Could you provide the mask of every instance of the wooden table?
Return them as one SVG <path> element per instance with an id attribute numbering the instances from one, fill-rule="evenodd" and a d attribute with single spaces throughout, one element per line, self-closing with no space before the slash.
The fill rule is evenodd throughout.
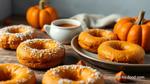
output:
<path id="1" fill-rule="evenodd" d="M 16 58 L 16 51 L 14 50 L 10 50 L 0 49 L 0 63 L 18 63 L 17 59 Z M 150 84 L 150 73 L 136 73 L 132 72 L 134 73 L 128 73 L 128 75 L 134 75 L 129 77 L 134 77 L 132 78 L 133 82 L 126 83 L 129 84 Z M 78 56 L 79 56 L 71 47 L 70 45 L 65 45 L 66 52 L 66 56 L 62 64 L 61 65 L 75 64 L 79 60 Z M 114 77 L 116 72 L 115 71 L 111 71 L 96 67 L 86 62 L 87 66 L 90 66 L 98 70 L 104 74 L 105 83 L 108 84 L 123 84 L 121 83 L 117 83 L 119 82 L 115 81 Z M 37 80 L 37 84 L 41 84 L 41 80 L 43 75 L 47 70 L 32 70 L 35 72 Z M 21 18 L 18 18 L 14 17 L 16 18 L 12 20 L 14 21 L 13 24 L 26 24 L 25 20 Z M 41 37 L 43 38 L 50 38 L 47 35 L 47 34 L 37 31 L 39 33 L 39 37 L 43 36 Z M 136 79 L 136 77 L 142 77 L 142 79 Z"/>

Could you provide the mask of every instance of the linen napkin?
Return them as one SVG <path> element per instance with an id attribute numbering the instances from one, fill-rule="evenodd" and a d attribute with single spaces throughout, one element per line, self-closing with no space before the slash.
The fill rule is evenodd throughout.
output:
<path id="1" fill-rule="evenodd" d="M 111 14 L 107 16 L 95 14 L 88 14 L 84 13 L 82 14 L 78 14 L 70 18 L 75 19 L 81 22 L 82 23 L 82 27 L 84 31 L 85 30 L 88 28 L 106 28 L 104 27 L 112 24 L 118 21 L 122 16 L 118 14 Z"/>

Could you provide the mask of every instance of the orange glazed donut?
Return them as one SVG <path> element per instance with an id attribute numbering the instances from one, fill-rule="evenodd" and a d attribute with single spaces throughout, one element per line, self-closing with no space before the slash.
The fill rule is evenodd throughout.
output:
<path id="1" fill-rule="evenodd" d="M 43 69 L 53 67 L 61 63 L 65 55 L 65 50 L 63 46 L 61 44 L 54 40 L 50 39 L 29 39 L 31 40 L 27 40 L 21 43 L 18 47 L 16 53 L 18 61 L 22 64 L 27 66 L 31 68 L 39 69 Z"/>
<path id="2" fill-rule="evenodd" d="M 17 64 L 0 64 L 0 84 L 36 84 L 36 80 L 34 72 L 27 68 L 27 67 Z"/>
<path id="3" fill-rule="evenodd" d="M 35 32 L 30 26 L 24 25 L 15 25 L 11 26 L 5 27 L 1 29 L 0 30 L 0 48 L 15 49 L 17 48 L 19 44 L 25 40 L 34 38 L 35 36 Z"/>
<path id="4" fill-rule="evenodd" d="M 42 80 L 42 84 L 104 84 L 104 80 L 102 74 L 96 70 L 86 66 L 76 65 L 62 65 L 64 66 L 59 66 L 55 68 L 48 70 L 44 75 Z"/>
<path id="5" fill-rule="evenodd" d="M 107 30 L 101 29 L 89 29 L 89 30 L 81 32 L 79 35 L 78 40 L 78 42 L 81 48 L 82 46 L 83 49 L 87 49 L 85 50 L 92 52 L 97 53 L 97 49 L 100 44 L 105 41 L 112 40 L 117 40 L 117 36 L 112 32 Z"/>
<path id="6" fill-rule="evenodd" d="M 138 45 L 131 43 L 123 41 L 107 41 L 103 43 L 99 46 L 98 51 L 98 55 L 99 59 L 102 59 L 111 61 L 115 62 L 128 63 L 135 63 L 133 64 L 138 63 L 136 64 L 144 63 L 144 57 L 145 53 L 143 49 L 143 48 Z"/>

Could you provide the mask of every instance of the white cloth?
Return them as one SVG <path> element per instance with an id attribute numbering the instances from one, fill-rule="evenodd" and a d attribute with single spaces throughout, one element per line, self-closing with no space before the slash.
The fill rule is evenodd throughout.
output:
<path id="1" fill-rule="evenodd" d="M 94 14 L 78 14 L 70 18 L 75 19 L 81 22 L 82 23 L 82 27 L 83 29 L 90 28 L 100 28 L 110 25 L 115 22 L 119 20 L 119 18 L 123 17 L 122 16 L 118 14 L 112 14 L 107 16 Z"/>

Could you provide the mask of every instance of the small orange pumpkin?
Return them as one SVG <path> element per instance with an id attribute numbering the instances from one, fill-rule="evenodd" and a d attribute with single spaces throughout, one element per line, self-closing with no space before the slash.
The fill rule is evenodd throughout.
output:
<path id="1" fill-rule="evenodd" d="M 41 29 L 44 25 L 45 24 L 49 24 L 54 20 L 58 18 L 58 15 L 56 11 L 53 7 L 46 5 L 45 4 L 45 0 L 40 0 L 39 3 L 39 5 L 36 5 L 31 7 L 27 10 L 26 17 L 28 23 L 35 28 Z"/>
<path id="2" fill-rule="evenodd" d="M 127 17 L 125 18 L 120 19 L 115 25 L 113 30 L 114 32 L 115 33 L 116 33 L 119 39 L 123 41 L 126 41 L 141 45 L 147 53 L 148 52 L 150 51 L 150 20 L 148 20 L 144 19 L 144 16 L 145 12 L 143 11 L 139 14 L 138 18 Z"/>

